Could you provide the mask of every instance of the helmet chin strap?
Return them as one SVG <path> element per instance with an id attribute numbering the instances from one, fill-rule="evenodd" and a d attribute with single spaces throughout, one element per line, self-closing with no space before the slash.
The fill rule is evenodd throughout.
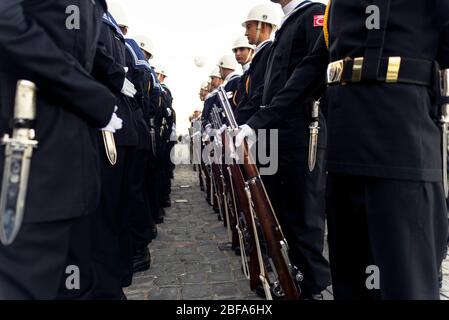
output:
<path id="1" fill-rule="evenodd" d="M 250 53 L 248 55 L 244 64 L 245 65 L 250 61 L 254 53 L 254 50 L 250 49 Z"/>
<path id="2" fill-rule="evenodd" d="M 262 22 L 260 21 L 259 20 L 257 28 L 256 41 L 255 41 L 257 45 L 259 42 L 259 40 L 261 32 L 262 26 Z"/>

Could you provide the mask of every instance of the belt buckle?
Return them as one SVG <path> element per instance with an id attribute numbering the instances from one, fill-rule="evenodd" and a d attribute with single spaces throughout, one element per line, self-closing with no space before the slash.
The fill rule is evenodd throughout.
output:
<path id="1" fill-rule="evenodd" d="M 344 65 L 344 61 L 343 59 L 331 63 L 328 65 L 327 72 L 327 82 L 328 84 L 332 84 L 341 83 L 341 82 L 343 75 Z"/>
<path id="2" fill-rule="evenodd" d="M 400 69 L 402 60 L 401 61 L 401 57 L 389 57 L 387 73 L 386 80 L 387 83 L 396 83 L 398 82 L 399 74 Z"/>
<path id="3" fill-rule="evenodd" d="M 363 67 L 364 59 L 363 57 L 356 57 L 358 58 L 354 58 L 353 65 L 352 78 L 352 82 L 357 83 L 355 82 L 360 82 L 362 78 L 362 71 Z"/>

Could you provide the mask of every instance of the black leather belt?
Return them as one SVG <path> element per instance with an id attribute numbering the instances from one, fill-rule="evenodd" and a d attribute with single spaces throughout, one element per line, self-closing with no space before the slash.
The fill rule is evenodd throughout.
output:
<path id="1" fill-rule="evenodd" d="M 363 68 L 378 64 L 378 61 L 367 61 L 361 57 L 359 58 L 348 58 L 330 63 L 327 72 L 327 83 L 330 85 L 352 83 L 362 83 L 375 82 L 412 84 L 426 86 L 433 86 L 434 83 L 436 67 L 433 61 L 418 59 L 398 57 L 392 57 L 382 58 L 379 65 L 379 70 L 377 79 L 364 79 L 363 74 Z"/>

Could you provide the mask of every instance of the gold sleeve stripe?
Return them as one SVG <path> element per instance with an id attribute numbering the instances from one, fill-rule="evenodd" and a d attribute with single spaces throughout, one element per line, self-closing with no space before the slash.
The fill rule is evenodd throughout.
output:
<path id="1" fill-rule="evenodd" d="M 237 99 L 236 101 L 237 97 L 238 91 L 237 89 L 234 93 L 233 98 L 233 102 L 236 107 L 238 104 Z"/>
<path id="2" fill-rule="evenodd" d="M 326 46 L 329 50 L 330 43 L 329 45 L 329 26 L 328 22 L 330 9 L 331 4 L 331 0 L 329 0 L 329 2 L 326 8 L 325 12 L 323 30 Z"/>
<path id="3" fill-rule="evenodd" d="M 246 94 L 249 95 L 249 89 L 250 79 L 250 75 L 248 75 L 246 83 Z"/>

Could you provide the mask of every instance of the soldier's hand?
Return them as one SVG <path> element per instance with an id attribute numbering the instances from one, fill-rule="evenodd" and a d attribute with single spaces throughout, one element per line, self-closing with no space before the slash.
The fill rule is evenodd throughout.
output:
<path id="1" fill-rule="evenodd" d="M 133 83 L 131 82 L 126 78 L 125 79 L 121 92 L 123 94 L 126 96 L 133 98 L 136 94 L 137 92 Z"/>
<path id="2" fill-rule="evenodd" d="M 118 109 L 118 107 L 115 107 L 114 113 L 112 115 L 111 119 L 109 123 L 105 128 L 101 129 L 102 131 L 106 131 L 114 133 L 118 130 L 122 129 L 123 124 L 123 120 L 117 116 L 116 112 Z"/>
<path id="3" fill-rule="evenodd" d="M 252 128 L 245 124 L 245 125 L 240 126 L 240 128 L 239 132 L 236 137 L 235 144 L 236 148 L 238 148 L 242 145 L 245 138 L 249 138 L 249 142 L 254 142 L 256 138 L 256 136 L 255 132 Z"/>
<path id="4" fill-rule="evenodd" d="M 205 133 L 209 136 L 211 137 L 214 136 L 214 130 L 210 124 L 209 124 L 207 125 L 206 125 L 205 129 Z"/>

